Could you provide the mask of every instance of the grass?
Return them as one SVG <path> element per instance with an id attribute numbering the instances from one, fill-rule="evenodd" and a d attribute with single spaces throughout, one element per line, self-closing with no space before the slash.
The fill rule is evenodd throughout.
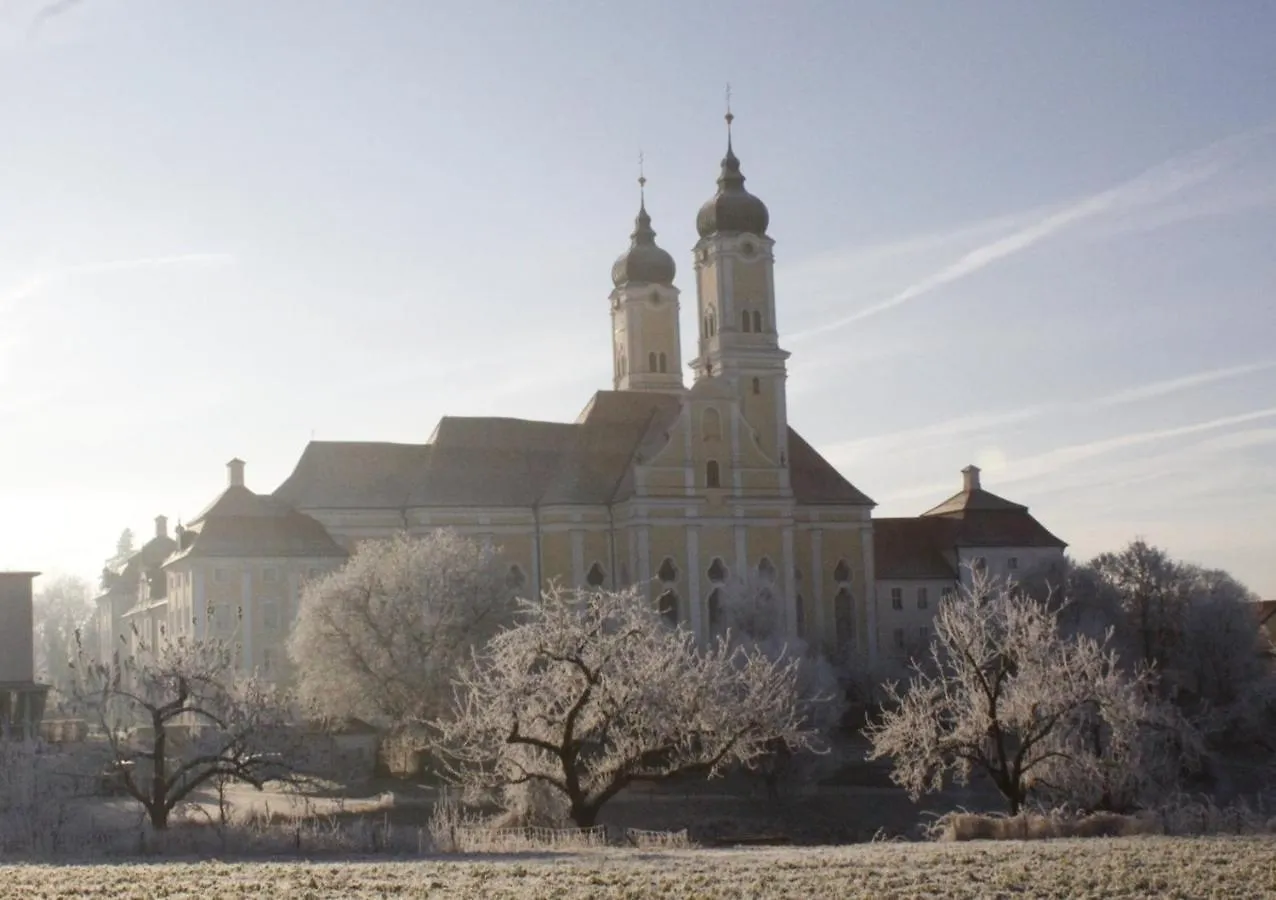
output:
<path id="1" fill-rule="evenodd" d="M 1037 898 L 1276 898 L 1276 841 L 1269 838 L 1180 838 L 1146 837 L 1022 843 L 934 844 L 883 844 L 833 848 L 651 851 L 596 850 L 569 854 L 544 853 L 395 862 L 292 863 L 171 863 L 144 865 L 0 867 L 0 898 L 108 897 L 113 898 L 249 898 L 268 893 L 279 898 L 376 897 L 541 898 L 627 897 L 705 898 L 856 897 Z"/>

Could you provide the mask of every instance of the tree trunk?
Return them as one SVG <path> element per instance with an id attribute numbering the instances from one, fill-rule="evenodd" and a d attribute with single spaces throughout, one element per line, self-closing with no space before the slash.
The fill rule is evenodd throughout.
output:
<path id="1" fill-rule="evenodd" d="M 583 829 L 593 827 L 596 823 L 597 816 L 599 812 L 599 806 L 595 804 L 586 804 L 573 802 L 570 811 L 570 815 L 576 826 Z"/>
<path id="2" fill-rule="evenodd" d="M 153 749 L 150 800 L 148 810 L 153 828 L 157 830 L 167 829 L 169 809 L 167 804 L 166 771 L 166 744 L 167 735 L 164 727 L 165 723 L 158 713 L 153 713 Z"/>

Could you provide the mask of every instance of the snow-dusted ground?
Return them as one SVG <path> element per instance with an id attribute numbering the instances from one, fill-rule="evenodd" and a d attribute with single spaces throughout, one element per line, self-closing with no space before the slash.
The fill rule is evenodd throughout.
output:
<path id="1" fill-rule="evenodd" d="M 598 898 L 614 897 L 799 898 L 987 897 L 1090 898 L 1276 898 L 1276 840 L 1257 838 L 1146 838 L 1026 843 L 882 844 L 832 848 L 706 850 L 655 852 L 611 850 L 388 862 L 178 864 L 0 867 L 0 899 L 66 897 L 175 898 L 325 897 Z"/>

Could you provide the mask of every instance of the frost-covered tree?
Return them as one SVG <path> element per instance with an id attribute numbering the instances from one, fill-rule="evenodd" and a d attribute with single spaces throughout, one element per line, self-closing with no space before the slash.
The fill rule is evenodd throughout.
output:
<path id="1" fill-rule="evenodd" d="M 193 640 L 183 636 L 165 641 L 159 650 L 140 642 L 134 654 L 117 653 L 109 662 L 98 662 L 81 650 L 76 665 L 75 701 L 80 710 L 103 730 L 110 748 L 113 772 L 129 795 L 142 805 L 154 829 L 166 829 L 172 811 L 202 785 L 227 781 L 242 783 L 261 789 L 267 782 L 293 777 L 294 735 L 289 726 L 288 699 L 268 683 L 237 673 L 238 648 L 220 640 Z"/>
<path id="2" fill-rule="evenodd" d="M 289 653 L 296 667 L 301 698 L 319 713 L 333 717 L 355 716 L 400 727 L 431 721 L 447 707 L 452 697 L 450 680 L 473 647 L 488 639 L 512 614 L 514 585 L 493 550 L 446 529 L 421 537 L 397 536 L 389 540 L 363 542 L 342 569 L 306 586 L 301 597 L 298 614 L 289 642 Z"/>
<path id="3" fill-rule="evenodd" d="M 554 590 L 537 599 L 522 601 L 517 624 L 502 631 L 473 656 L 458 678 L 454 713 L 438 722 L 440 748 L 455 779 L 467 785 L 493 789 L 534 782 L 548 787 L 565 799 L 569 817 L 582 828 L 594 824 L 601 808 L 628 784 L 694 772 L 712 775 L 755 759 L 777 740 L 798 751 L 808 746 L 814 735 L 801 714 L 796 660 L 774 661 L 761 652 L 719 642 L 702 651 L 688 630 L 669 627 L 654 607 L 634 591 L 566 592 Z"/>
<path id="4" fill-rule="evenodd" d="M 1017 813 L 1033 788 L 1055 795 L 1077 793 L 1102 796 L 1105 784 L 1124 784 L 1140 775 L 1112 769 L 1148 762 L 1152 754 L 1132 755 L 1129 748 L 1143 747 L 1145 729 L 1155 727 L 1145 677 L 1125 674 L 1106 638 L 1061 635 L 1056 614 L 1044 603 L 1024 596 L 1007 585 L 977 580 L 972 589 L 941 605 L 934 619 L 935 639 L 927 665 L 917 664 L 907 689 L 889 686 L 890 706 L 868 730 L 873 746 L 871 758 L 891 757 L 894 764 L 893 779 L 915 796 L 941 788 L 948 775 L 965 784 L 974 770 L 985 772 L 1004 797 L 1011 813 Z"/>
<path id="5" fill-rule="evenodd" d="M 61 695 L 70 687 L 73 664 L 76 655 L 76 636 L 94 613 L 90 585 L 82 579 L 70 575 L 56 579 L 41 588 L 34 598 L 33 611 L 35 666 L 38 678 L 54 687 Z"/>
<path id="6" fill-rule="evenodd" d="M 1276 684 L 1264 653 L 1264 639 L 1254 617 L 1254 594 L 1227 573 L 1176 561 L 1163 551 L 1136 540 L 1119 552 L 1103 554 L 1084 565 L 1072 565 L 1055 586 L 1052 602 L 1061 606 L 1061 622 L 1067 632 L 1097 634 L 1110 627 L 1114 633 L 1112 644 L 1128 671 L 1148 666 L 1159 694 L 1170 700 L 1203 731 L 1215 747 L 1229 748 L 1241 743 L 1276 744 Z"/>

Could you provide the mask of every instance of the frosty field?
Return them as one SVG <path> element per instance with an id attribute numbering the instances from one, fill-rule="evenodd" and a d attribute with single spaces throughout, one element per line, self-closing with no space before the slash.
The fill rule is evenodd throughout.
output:
<path id="1" fill-rule="evenodd" d="M 550 853 L 395 862 L 281 863 L 179 863 L 0 867 L 0 898 L 249 898 L 268 892 L 276 898 L 378 897 L 543 898 L 643 897 L 696 898 L 860 897 L 1045 898 L 1276 898 L 1276 841 L 1269 838 L 1143 838 L 1023 843 L 890 844 L 794 849 L 774 848 L 653 852 L 612 850 L 563 854 Z"/>

